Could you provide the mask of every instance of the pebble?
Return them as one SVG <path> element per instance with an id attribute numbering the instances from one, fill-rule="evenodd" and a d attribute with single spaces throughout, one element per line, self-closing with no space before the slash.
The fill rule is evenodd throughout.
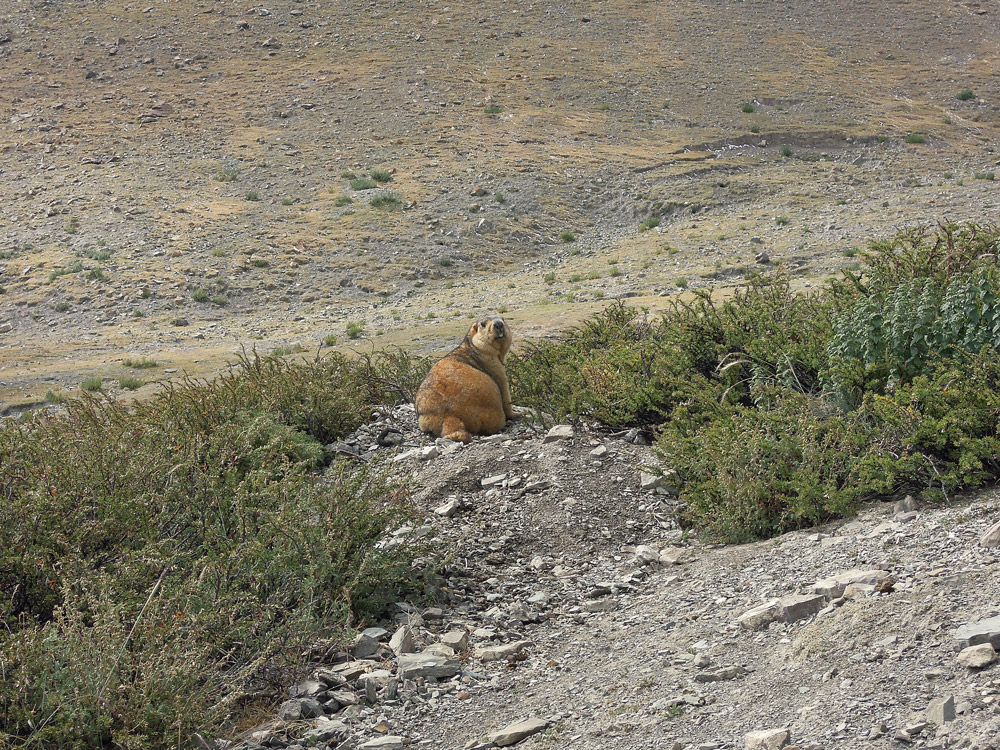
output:
<path id="1" fill-rule="evenodd" d="M 747 750 L 779 750 L 789 744 L 791 740 L 791 733 L 789 729 L 785 728 L 779 729 L 767 729 L 751 731 L 745 735 L 744 742 Z"/>
<path id="2" fill-rule="evenodd" d="M 943 726 L 944 724 L 955 720 L 956 716 L 954 698 L 950 695 L 932 700 L 925 712 L 925 718 L 927 722 L 939 726 Z"/>
<path id="3" fill-rule="evenodd" d="M 553 426 L 546 434 L 543 439 L 543 443 L 547 444 L 558 441 L 565 440 L 572 438 L 574 434 L 574 430 L 572 426 L 567 424 Z"/>

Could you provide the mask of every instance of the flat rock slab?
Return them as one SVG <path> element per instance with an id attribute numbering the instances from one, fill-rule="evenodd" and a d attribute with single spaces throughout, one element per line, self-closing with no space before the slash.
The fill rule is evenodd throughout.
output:
<path id="1" fill-rule="evenodd" d="M 956 717 L 955 705 L 953 696 L 949 695 L 943 697 L 937 698 L 931 701 L 926 711 L 925 716 L 926 721 L 937 726 L 942 726 L 948 722 L 954 721 Z"/>
<path id="2" fill-rule="evenodd" d="M 780 609 L 780 603 L 778 599 L 773 599 L 747 611 L 737 619 L 744 629 L 751 630 L 762 629 L 766 627 L 772 622 L 777 619 Z"/>
<path id="3" fill-rule="evenodd" d="M 779 750 L 789 744 L 791 740 L 791 734 L 790 730 L 786 728 L 780 729 L 772 729 L 758 730 L 747 733 L 744 738 L 746 750 Z"/>
<path id="4" fill-rule="evenodd" d="M 556 425 L 549 430 L 543 439 L 543 443 L 549 443 L 561 440 L 565 440 L 573 437 L 574 433 L 573 427 L 570 425 Z"/>
<path id="5" fill-rule="evenodd" d="M 397 674 L 401 679 L 418 677 L 439 679 L 453 676 L 458 673 L 460 667 L 459 660 L 445 656 L 426 653 L 402 654 L 398 657 L 397 668 Z"/>
<path id="6" fill-rule="evenodd" d="M 875 586 L 890 576 L 887 572 L 879 569 L 854 569 L 846 571 L 825 579 L 818 580 L 813 587 L 813 592 L 829 599 L 834 599 L 843 596 L 847 587 L 852 584 L 863 584 Z"/>
<path id="7" fill-rule="evenodd" d="M 814 615 L 825 606 L 825 598 L 821 595 L 815 594 L 813 595 L 795 595 L 784 597 L 779 600 L 778 618 L 784 622 L 789 623 Z"/>
<path id="8" fill-rule="evenodd" d="M 1000 616 L 995 616 L 980 621 L 968 623 L 960 627 L 954 632 L 953 637 L 958 649 L 963 649 L 967 647 L 989 642 L 996 649 L 1000 648 Z"/>
<path id="9" fill-rule="evenodd" d="M 402 736 L 387 735 L 387 736 L 376 738 L 368 741 L 360 745 L 360 750 L 401 750 L 404 746 L 404 740 Z"/>
<path id="10" fill-rule="evenodd" d="M 982 669 L 997 661 L 997 653 L 991 643 L 983 643 L 981 644 L 967 647 L 960 652 L 957 657 L 957 661 L 962 665 L 970 669 Z"/>
<path id="11" fill-rule="evenodd" d="M 513 659 L 522 651 L 532 644 L 526 640 L 519 641 L 493 647 L 487 647 L 476 649 L 474 656 L 484 662 L 496 661 Z"/>
<path id="12" fill-rule="evenodd" d="M 487 738 L 495 745 L 501 747 L 510 746 L 515 744 L 526 738 L 543 730 L 548 726 L 548 721 L 541 719 L 530 719 L 518 722 L 509 725 L 503 729 L 490 734 Z"/>

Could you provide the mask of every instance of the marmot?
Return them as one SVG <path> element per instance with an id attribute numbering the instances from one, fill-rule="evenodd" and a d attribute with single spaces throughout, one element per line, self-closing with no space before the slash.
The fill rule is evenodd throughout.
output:
<path id="1" fill-rule="evenodd" d="M 471 434 L 495 434 L 505 427 L 507 419 L 514 419 L 516 414 L 512 405 L 506 372 L 503 362 L 511 346 L 511 332 L 501 317 L 483 319 L 473 324 L 460 345 L 434 365 L 418 389 L 415 400 L 420 429 L 431 434 L 466 443 L 471 442 Z"/>

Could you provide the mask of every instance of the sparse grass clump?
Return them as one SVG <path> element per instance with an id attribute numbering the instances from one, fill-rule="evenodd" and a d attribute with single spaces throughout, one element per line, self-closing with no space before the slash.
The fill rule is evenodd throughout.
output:
<path id="1" fill-rule="evenodd" d="M 783 145 L 780 152 L 783 157 L 789 158 L 793 155 L 793 151 L 791 147 L 787 145 Z"/>
<path id="2" fill-rule="evenodd" d="M 354 199 L 349 196 L 343 195 L 334 200 L 334 205 L 337 207 L 343 207 L 352 204 Z"/>
<path id="3" fill-rule="evenodd" d="M 98 391 L 102 388 L 103 382 L 100 377 L 91 377 L 83 380 L 80 387 L 85 391 Z"/>
<path id="4" fill-rule="evenodd" d="M 323 340 L 323 344 L 328 347 L 332 347 L 338 344 L 338 338 L 335 334 L 330 334 L 325 336 Z"/>
<path id="5" fill-rule="evenodd" d="M 221 182 L 231 182 L 236 180 L 240 171 L 238 167 L 232 166 L 226 166 L 214 175 L 214 180 Z"/>
<path id="6" fill-rule="evenodd" d="M 576 236 L 572 232 L 568 231 L 563 231 L 559 236 L 560 240 L 565 243 L 571 243 L 576 240 Z"/>
<path id="7" fill-rule="evenodd" d="M 199 287 L 192 292 L 191 295 L 192 300 L 199 303 L 208 302 L 211 297 L 211 293 L 207 288 Z"/>
<path id="8" fill-rule="evenodd" d="M 393 180 L 393 174 L 387 170 L 373 170 L 371 173 L 371 178 L 378 183 L 387 183 Z"/>
<path id="9" fill-rule="evenodd" d="M 372 197 L 368 204 L 374 208 L 378 208 L 390 210 L 395 210 L 402 207 L 402 201 L 398 196 L 392 193 L 385 193 Z"/>
<path id="10" fill-rule="evenodd" d="M 131 376 L 123 376 L 118 379 L 118 384 L 121 389 L 128 390 L 135 390 L 145 385 L 145 381 Z"/>
<path id="11" fill-rule="evenodd" d="M 656 216 L 651 216 L 641 223 L 639 228 L 640 232 L 648 231 L 655 228 L 659 226 L 660 222 L 660 218 Z"/>
<path id="12" fill-rule="evenodd" d="M 790 219 L 784 215 L 780 215 L 775 218 L 776 225 L 783 226 L 790 224 Z"/>
<path id="13" fill-rule="evenodd" d="M 750 102 L 742 104 L 741 111 L 745 113 L 754 113 L 756 110 L 755 106 Z"/>
<path id="14" fill-rule="evenodd" d="M 257 268 L 266 268 L 270 267 L 270 263 L 268 260 L 261 258 L 254 258 L 250 260 L 250 265 Z"/>
<path id="15" fill-rule="evenodd" d="M 54 281 L 61 276 L 72 274 L 79 273 L 83 270 L 82 260 L 76 259 L 66 266 L 57 268 L 50 272 L 48 279 L 50 282 Z"/>
<path id="16" fill-rule="evenodd" d="M 355 178 L 350 180 L 350 187 L 356 191 L 361 191 L 376 188 L 378 184 L 373 180 L 366 178 Z"/>
<path id="17" fill-rule="evenodd" d="M 926 143 L 926 136 L 922 134 L 916 133 L 912 133 L 907 135 L 904 139 L 906 143 L 911 144 L 922 144 Z"/>
<path id="18" fill-rule="evenodd" d="M 56 312 L 65 312 L 69 310 L 71 306 L 66 302 L 62 301 L 53 305 L 53 310 Z"/>
<path id="19" fill-rule="evenodd" d="M 990 181 L 995 181 L 995 173 L 991 172 L 987 172 L 985 173 L 975 173 L 975 180 Z"/>
<path id="20" fill-rule="evenodd" d="M 501 106 L 498 104 L 490 104 L 484 108 L 484 113 L 490 115 L 499 114 L 501 111 Z"/>
<path id="21" fill-rule="evenodd" d="M 260 200 L 260 196 L 258 192 L 259 191 L 251 190 L 245 194 L 245 199 L 248 201 L 255 202 Z"/>
<path id="22" fill-rule="evenodd" d="M 961 101 L 968 101 L 976 99 L 977 95 L 970 89 L 967 88 L 960 91 L 956 96 L 957 99 Z"/>
<path id="23" fill-rule="evenodd" d="M 144 358 L 136 359 L 127 358 L 122 361 L 122 365 L 125 367 L 137 369 L 149 369 L 157 367 L 158 364 L 155 360 L 143 357 Z"/>
<path id="24" fill-rule="evenodd" d="M 210 741 L 257 717 L 262 696 L 280 703 L 284 685 L 300 672 L 300 651 L 317 642 L 335 642 L 349 628 L 373 622 L 388 604 L 420 589 L 422 573 L 412 562 L 428 550 L 416 544 L 378 544 L 408 519 L 407 493 L 374 464 L 337 464 L 320 480 L 313 471 L 326 460 L 322 445 L 350 433 L 377 405 L 399 402 L 400 392 L 386 383 L 396 381 L 411 390 L 427 370 L 422 362 L 391 351 L 374 358 L 349 359 L 335 355 L 303 364 L 255 357 L 209 383 L 185 381 L 129 406 L 99 396 L 70 400 L 60 415 L 49 411 L 0 426 L 0 574 L 6 594 L 0 612 L 0 657 L 5 677 L 0 683 L 0 733 L 6 747 L 174 749 L 198 732 Z"/>
<path id="25" fill-rule="evenodd" d="M 554 283 L 556 279 L 556 275 L 554 271 L 550 271 L 544 275 L 543 280 L 546 284 L 550 285 Z"/>
<path id="26" fill-rule="evenodd" d="M 353 321 L 347 323 L 345 331 L 349 339 L 357 339 L 362 335 L 366 326 L 365 321 Z"/>
<path id="27" fill-rule="evenodd" d="M 108 280 L 108 277 L 101 268 L 94 268 L 87 271 L 84 275 L 85 278 L 92 281 L 98 281 L 103 282 Z"/>

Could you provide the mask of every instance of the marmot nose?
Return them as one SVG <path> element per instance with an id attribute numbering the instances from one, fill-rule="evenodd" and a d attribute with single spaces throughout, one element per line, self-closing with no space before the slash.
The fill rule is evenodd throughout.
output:
<path id="1" fill-rule="evenodd" d="M 505 327 L 503 321 L 498 321 L 494 323 L 494 330 L 498 336 L 502 337 L 505 332 Z"/>

